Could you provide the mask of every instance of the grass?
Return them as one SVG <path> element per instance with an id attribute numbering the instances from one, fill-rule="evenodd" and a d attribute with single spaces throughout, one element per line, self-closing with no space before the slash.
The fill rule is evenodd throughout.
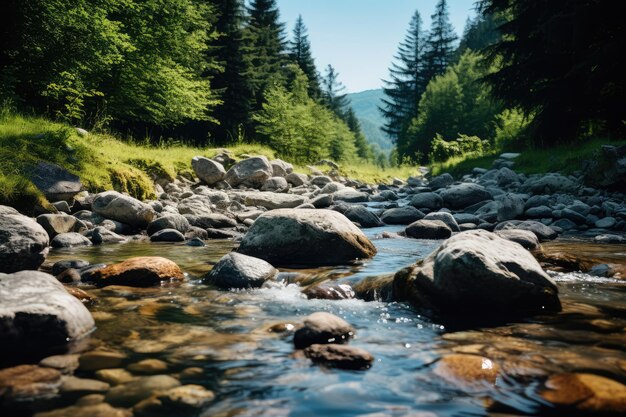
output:
<path id="1" fill-rule="evenodd" d="M 198 154 L 213 158 L 222 148 L 204 148 L 181 145 L 165 146 L 153 146 L 119 139 L 109 134 L 91 133 L 85 137 L 79 137 L 72 127 L 43 118 L 19 115 L 0 109 L 0 204 L 12 206 L 23 212 L 31 214 L 50 209 L 50 204 L 28 178 L 30 170 L 38 161 L 52 162 L 79 176 L 86 189 L 95 192 L 113 189 L 128 193 L 136 198 L 143 199 L 155 197 L 153 181 L 157 177 L 173 179 L 178 175 L 192 176 L 191 159 Z M 394 177 L 405 178 L 412 175 L 418 175 L 417 167 L 406 167 L 382 169 L 372 164 L 340 163 L 342 174 L 367 183 L 384 182 Z M 271 159 L 276 157 L 275 151 L 260 144 L 233 144 L 227 148 L 236 158 L 242 155 L 263 155 Z M 297 172 L 309 173 L 307 166 L 295 166 Z"/>
<path id="2" fill-rule="evenodd" d="M 618 146 L 626 144 L 626 140 L 616 141 L 594 138 L 581 143 L 557 146 L 545 149 L 530 149 L 522 151 L 520 156 L 516 159 L 514 169 L 518 172 L 530 174 L 553 172 L 560 172 L 566 174 L 570 174 L 581 169 L 583 160 L 594 159 L 600 151 L 601 145 L 608 144 Z M 503 152 L 513 151 L 515 150 L 500 149 L 490 154 L 481 156 L 470 155 L 451 158 L 446 161 L 432 164 L 430 167 L 432 175 L 439 175 L 446 172 L 458 177 L 471 172 L 473 168 L 477 167 L 489 169 L 496 158 Z"/>

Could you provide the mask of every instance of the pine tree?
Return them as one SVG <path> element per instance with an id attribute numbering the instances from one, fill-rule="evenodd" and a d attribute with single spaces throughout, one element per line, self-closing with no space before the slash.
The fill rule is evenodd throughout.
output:
<path id="1" fill-rule="evenodd" d="M 339 73 L 335 71 L 334 67 L 329 64 L 326 69 L 326 73 L 322 80 L 322 95 L 323 101 L 329 109 L 342 119 L 345 120 L 346 111 L 349 106 L 349 101 L 345 92 L 345 88 L 338 78 L 339 77 Z"/>
<path id="2" fill-rule="evenodd" d="M 213 129 L 213 136 L 221 142 L 237 137 L 241 129 L 246 127 L 250 121 L 250 113 L 252 97 L 252 91 L 246 76 L 247 68 L 243 50 L 244 46 L 243 33 L 244 13 L 242 0 L 212 0 L 220 14 L 216 24 L 216 29 L 221 36 L 214 43 L 214 50 L 215 58 L 222 66 L 224 70 L 213 75 L 212 87 L 220 93 L 222 104 L 216 108 L 213 114 L 220 124 Z"/>
<path id="3" fill-rule="evenodd" d="M 384 81 L 385 85 L 383 89 L 386 96 L 383 100 L 383 105 L 380 109 L 386 121 L 383 129 L 392 139 L 403 156 L 407 147 L 406 131 L 412 119 L 418 116 L 418 105 L 420 98 L 426 87 L 427 82 L 423 74 L 423 61 L 424 35 L 421 29 L 421 18 L 417 10 L 411 20 L 406 38 L 400 45 L 394 62 L 390 68 L 390 81 Z"/>
<path id="4" fill-rule="evenodd" d="M 457 56 L 459 57 L 468 49 L 479 51 L 489 46 L 494 44 L 500 40 L 500 34 L 497 28 L 502 23 L 501 19 L 496 18 L 493 14 L 483 12 L 479 10 L 477 16 L 473 19 L 468 18 L 465 25 L 464 32 L 457 50 Z"/>
<path id="5" fill-rule="evenodd" d="M 345 122 L 351 132 L 353 132 L 355 136 L 355 143 L 357 155 L 361 158 L 366 160 L 370 160 L 374 159 L 374 153 L 372 148 L 367 141 L 365 136 L 362 131 L 360 123 L 352 107 L 350 105 L 345 113 Z"/>
<path id="6" fill-rule="evenodd" d="M 283 78 L 282 71 L 285 59 L 286 36 L 284 32 L 284 24 L 279 21 L 279 11 L 275 0 L 253 0 L 247 9 L 248 13 L 248 24 L 244 32 L 246 44 L 245 55 L 248 61 L 248 69 L 247 73 L 254 97 L 253 110 L 260 110 L 264 93 L 268 86 L 276 82 L 281 83 Z"/>
<path id="7" fill-rule="evenodd" d="M 307 33 L 308 31 L 300 14 L 293 30 L 293 39 L 290 43 L 289 51 L 289 55 L 292 61 L 296 63 L 307 77 L 309 81 L 308 95 L 312 98 L 317 99 L 321 97 L 321 91 L 319 77 L 311 51 L 311 45 Z"/>
<path id="8" fill-rule="evenodd" d="M 439 0 L 436 6 L 435 12 L 431 17 L 431 25 L 424 55 L 425 66 L 424 69 L 424 78 L 428 81 L 434 77 L 443 73 L 454 58 L 456 35 L 453 27 L 449 19 L 449 14 L 446 0 Z"/>

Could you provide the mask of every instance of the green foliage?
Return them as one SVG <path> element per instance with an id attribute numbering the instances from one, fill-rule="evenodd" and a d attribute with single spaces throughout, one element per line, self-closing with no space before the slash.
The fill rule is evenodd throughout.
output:
<path id="1" fill-rule="evenodd" d="M 436 5 L 434 14 L 431 17 L 431 25 L 423 57 L 424 61 L 423 75 L 426 81 L 430 80 L 434 77 L 443 73 L 454 58 L 455 50 L 455 45 L 457 38 L 449 18 L 449 13 L 446 0 L 439 0 Z"/>
<path id="2" fill-rule="evenodd" d="M 267 90 L 262 110 L 252 118 L 258 123 L 257 131 L 268 145 L 277 151 L 281 157 L 298 162 L 311 162 L 328 157 L 339 161 L 348 159 L 353 156 L 356 151 L 355 146 L 355 136 L 343 122 L 331 111 L 308 97 L 307 92 L 308 84 L 305 74 L 296 66 L 291 64 L 290 69 L 295 75 L 289 90 L 280 85 L 275 85 Z"/>
<path id="3" fill-rule="evenodd" d="M 489 152 L 490 148 L 489 140 L 482 140 L 476 136 L 459 135 L 458 139 L 450 140 L 445 140 L 437 133 L 431 144 L 431 151 L 429 155 L 429 160 L 432 162 L 441 162 L 453 157 L 465 155 L 470 155 L 479 156 Z"/>
<path id="4" fill-rule="evenodd" d="M 506 15 L 507 21 L 499 27 L 504 37 L 490 49 L 489 60 L 498 64 L 497 71 L 487 77 L 495 96 L 503 100 L 508 107 L 521 109 L 525 114 L 534 116 L 529 127 L 534 144 L 542 146 L 569 141 L 591 135 L 606 135 L 624 138 L 625 131 L 623 103 L 625 90 L 623 65 L 617 64 L 615 60 L 624 53 L 624 22 L 621 2 L 603 2 L 588 0 L 561 2 L 546 0 L 486 0 L 485 5 L 488 13 Z"/>
<path id="5" fill-rule="evenodd" d="M 318 99 L 322 96 L 319 77 L 311 51 L 311 45 L 307 33 L 308 32 L 301 15 L 297 19 L 293 32 L 293 39 L 290 43 L 289 50 L 289 56 L 291 60 L 297 64 L 307 77 L 309 81 L 308 93 L 311 98 Z"/>
<path id="6" fill-rule="evenodd" d="M 55 83 L 48 84 L 42 94 L 44 97 L 48 97 L 53 100 L 52 105 L 56 108 L 55 115 L 58 119 L 70 123 L 80 123 L 85 117 L 85 99 L 96 97 L 102 97 L 104 93 L 92 89 L 87 91 L 80 80 L 74 75 L 64 71 L 59 75 L 61 80 L 59 84 Z"/>
<path id="7" fill-rule="evenodd" d="M 479 55 L 471 51 L 467 51 L 461 57 L 458 63 L 448 68 L 446 72 L 430 81 L 420 101 L 420 113 L 413 121 L 409 131 L 411 139 L 407 149 L 399 148 L 400 154 L 414 157 L 418 152 L 423 156 L 430 154 L 430 146 L 437 133 L 444 138 L 451 138 L 461 134 L 490 138 L 494 137 L 494 118 L 500 111 L 500 105 L 492 100 L 489 91 L 480 81 L 487 70 L 481 64 Z"/>
<path id="8" fill-rule="evenodd" d="M 531 118 L 524 115 L 520 110 L 514 109 L 505 109 L 504 111 L 496 116 L 496 122 L 494 143 L 497 148 L 501 148 L 522 147 L 527 140 L 527 127 L 531 121 Z"/>

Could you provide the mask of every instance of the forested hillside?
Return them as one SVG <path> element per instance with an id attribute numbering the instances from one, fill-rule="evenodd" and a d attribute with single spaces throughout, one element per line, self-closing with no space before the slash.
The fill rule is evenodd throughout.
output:
<path id="1" fill-rule="evenodd" d="M 371 90 L 348 94 L 348 98 L 361 125 L 363 132 L 370 143 L 377 146 L 386 153 L 390 153 L 393 143 L 381 129 L 384 123 L 384 119 L 379 109 L 382 104 L 383 94 L 383 89 Z"/>

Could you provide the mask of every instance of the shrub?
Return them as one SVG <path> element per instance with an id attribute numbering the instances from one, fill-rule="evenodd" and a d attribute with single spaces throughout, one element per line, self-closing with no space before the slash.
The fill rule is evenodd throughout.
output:
<path id="1" fill-rule="evenodd" d="M 442 162 L 452 157 L 464 155 L 472 155 L 479 156 L 484 154 L 490 150 L 490 145 L 487 140 L 483 140 L 476 136 L 471 136 L 460 134 L 457 139 L 449 141 L 444 140 L 440 134 L 437 134 L 431 143 L 431 152 L 429 155 L 430 162 Z"/>

